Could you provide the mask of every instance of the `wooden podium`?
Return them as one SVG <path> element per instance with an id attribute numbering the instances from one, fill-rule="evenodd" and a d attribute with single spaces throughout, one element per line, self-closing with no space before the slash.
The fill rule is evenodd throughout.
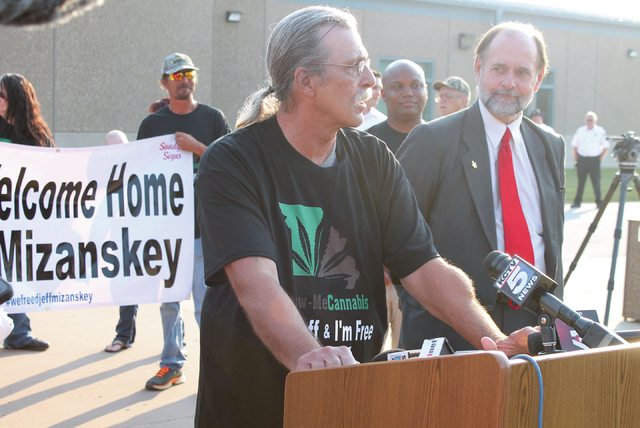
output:
<path id="1" fill-rule="evenodd" d="M 289 373 L 286 381 L 284 427 L 292 427 L 505 427 L 537 427 L 538 383 L 533 366 L 524 360 L 508 360 L 504 354 L 493 352 L 476 352 L 435 358 L 365 364 L 341 368 Z M 544 386 L 544 408 L 543 423 L 545 427 L 640 427 L 640 344 L 535 357 L 542 370 Z"/>

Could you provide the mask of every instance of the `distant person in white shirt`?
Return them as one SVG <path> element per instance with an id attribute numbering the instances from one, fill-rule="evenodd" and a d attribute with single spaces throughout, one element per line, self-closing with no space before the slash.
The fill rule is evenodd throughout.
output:
<path id="1" fill-rule="evenodd" d="M 381 77 L 381 73 L 375 70 L 372 70 L 376 80 L 376 84 L 372 88 L 372 95 L 366 103 L 367 108 L 363 113 L 363 123 L 355 129 L 366 130 L 372 126 L 387 120 L 387 116 L 376 108 L 377 105 L 381 96 L 382 82 Z"/>
<path id="2" fill-rule="evenodd" d="M 606 132 L 602 127 L 597 125 L 597 117 L 596 113 L 589 111 L 585 117 L 586 125 L 579 127 L 576 132 L 572 140 L 573 154 L 578 176 L 578 185 L 575 198 L 571 208 L 579 208 L 581 204 L 585 183 L 588 174 L 593 186 L 597 208 L 599 208 L 602 202 L 601 198 L 600 177 L 601 161 L 606 154 L 610 145 L 608 141 Z"/>

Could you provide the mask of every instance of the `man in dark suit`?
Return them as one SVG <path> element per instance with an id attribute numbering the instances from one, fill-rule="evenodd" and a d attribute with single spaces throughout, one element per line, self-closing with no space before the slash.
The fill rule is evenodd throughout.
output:
<path id="1" fill-rule="evenodd" d="M 416 127 L 410 134 L 397 155 L 414 189 L 420 208 L 432 231 L 435 245 L 441 256 L 468 273 L 475 283 L 477 296 L 503 331 L 510 332 L 526 325 L 535 325 L 538 317 L 526 310 L 513 308 L 498 294 L 483 266 L 484 257 L 495 249 L 521 255 L 528 252 L 530 261 L 561 284 L 555 292 L 560 297 L 562 293 L 561 247 L 563 236 L 564 178 L 564 140 L 558 135 L 544 130 L 522 115 L 539 88 L 548 67 L 547 53 L 542 34 L 531 25 L 516 23 L 502 23 L 489 30 L 478 43 L 474 67 L 479 99 L 470 108 Z M 400 347 L 407 349 L 419 348 L 425 338 L 447 337 L 455 349 L 470 349 L 471 345 L 446 325 L 418 306 L 406 292 L 401 292 L 400 299 L 403 316 Z M 501 162 L 500 146 L 510 150 L 509 161 L 513 165 L 511 179 L 516 197 L 504 197 L 502 172 L 508 169 Z M 518 200 L 519 213 L 526 238 L 519 236 L 515 240 L 520 247 L 514 251 L 511 224 L 515 216 L 508 210 L 514 200 Z"/>

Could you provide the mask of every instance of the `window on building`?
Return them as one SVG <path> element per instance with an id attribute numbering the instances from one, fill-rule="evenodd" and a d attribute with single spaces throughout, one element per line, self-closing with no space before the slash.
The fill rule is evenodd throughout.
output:
<path id="1" fill-rule="evenodd" d="M 532 102 L 525 112 L 528 117 L 534 109 L 539 109 L 543 112 L 545 123 L 553 128 L 554 124 L 554 102 L 553 102 L 555 90 L 554 72 L 550 71 L 544 79 L 537 93 Z"/>
<path id="2" fill-rule="evenodd" d="M 424 72 L 427 85 L 428 94 L 428 98 L 423 115 L 423 120 L 428 121 L 434 117 L 433 110 L 434 112 L 434 99 L 435 95 L 432 86 L 433 81 L 432 76 L 433 64 L 430 62 L 412 60 L 422 68 Z M 393 59 L 384 59 L 379 61 L 379 66 L 378 71 L 383 72 L 389 64 L 399 58 Z M 383 100 L 381 99 L 377 108 L 383 113 L 387 114 L 387 110 Z"/>

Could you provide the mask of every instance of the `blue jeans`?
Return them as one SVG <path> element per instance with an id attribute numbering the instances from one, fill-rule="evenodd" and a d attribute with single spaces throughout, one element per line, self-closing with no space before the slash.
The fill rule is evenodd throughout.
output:
<path id="1" fill-rule="evenodd" d="M 135 340 L 136 330 L 136 326 L 135 322 L 137 314 L 138 306 L 136 305 L 130 305 L 128 306 L 120 306 L 119 311 L 119 319 L 116 328 L 116 336 L 114 339 L 122 342 L 128 347 L 132 346 Z"/>
<path id="2" fill-rule="evenodd" d="M 14 347 L 18 348 L 28 344 L 35 338 L 31 335 L 30 318 L 24 313 L 19 313 L 15 314 L 7 314 L 14 321 L 14 328 L 10 334 L 4 341 L 4 346 Z"/>
<path id="3" fill-rule="evenodd" d="M 181 369 L 186 359 L 183 352 L 184 334 L 184 327 L 180 307 L 180 302 L 170 302 L 160 304 L 160 311 L 163 329 L 164 344 L 160 362 L 160 366 L 167 366 L 173 369 Z M 192 285 L 192 296 L 194 303 L 194 316 L 199 327 L 203 297 L 206 287 L 204 283 L 204 268 L 201 239 L 197 238 L 194 242 L 194 265 Z M 120 307 L 120 317 L 116 329 L 116 339 L 130 346 L 135 338 L 135 319 L 137 312 L 137 305 Z"/>

